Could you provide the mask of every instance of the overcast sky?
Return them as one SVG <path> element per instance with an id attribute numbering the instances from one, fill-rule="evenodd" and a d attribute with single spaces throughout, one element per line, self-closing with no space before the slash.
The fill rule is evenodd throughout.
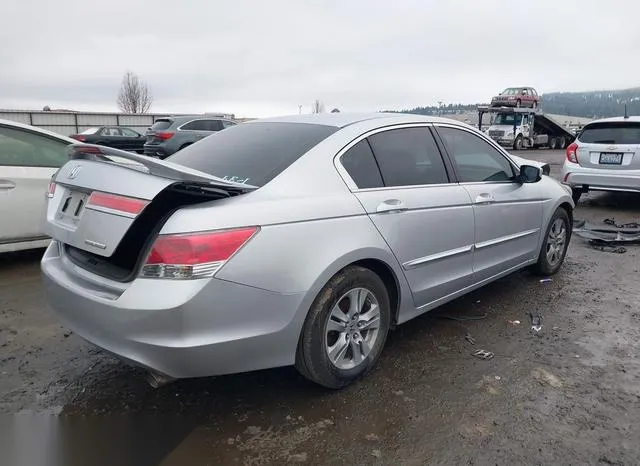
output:
<path id="1" fill-rule="evenodd" d="M 116 98 L 121 78 L 127 69 L 135 72 L 150 85 L 155 98 L 152 112 L 227 112 L 252 117 L 297 113 L 299 103 L 307 113 L 314 99 L 321 99 L 329 111 L 333 106 L 345 111 L 371 111 L 409 108 L 441 102 L 480 103 L 509 85 L 532 85 L 542 92 L 618 88 L 640 86 L 640 0 L 280 0 L 158 0 L 146 1 L 122 0 L 94 3 L 84 0 L 7 0 L 0 15 L 0 108 L 40 109 L 44 105 L 86 110 L 117 111 Z"/>

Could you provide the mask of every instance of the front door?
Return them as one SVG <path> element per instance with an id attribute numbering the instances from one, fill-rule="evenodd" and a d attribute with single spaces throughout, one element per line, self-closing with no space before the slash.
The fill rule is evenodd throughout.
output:
<path id="1" fill-rule="evenodd" d="M 501 151 L 488 141 L 476 134 L 464 129 L 441 125 L 436 129 L 442 138 L 454 164 L 460 184 L 469 194 L 473 205 L 475 224 L 475 241 L 473 267 L 474 273 L 473 278 L 474 284 L 486 281 L 503 272 L 514 269 L 537 257 L 542 223 L 542 198 L 538 184 L 521 184 L 515 181 L 516 168 Z"/>
<path id="2" fill-rule="evenodd" d="M 474 236 L 474 224 L 473 210 L 468 193 L 464 188 L 450 181 L 441 155 L 428 126 L 423 125 L 385 130 L 369 136 L 354 146 L 342 156 L 343 167 L 349 172 L 363 171 L 362 167 L 369 166 L 369 171 L 379 170 L 379 181 L 373 176 L 365 177 L 352 175 L 358 186 L 368 188 L 353 191 L 401 265 L 410 287 L 416 307 L 423 307 L 468 287 L 472 278 L 472 252 Z"/>

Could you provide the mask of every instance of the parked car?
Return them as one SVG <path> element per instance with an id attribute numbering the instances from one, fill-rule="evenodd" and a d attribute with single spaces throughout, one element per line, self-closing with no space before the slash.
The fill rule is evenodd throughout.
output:
<path id="1" fill-rule="evenodd" d="M 556 273 L 563 262 L 572 231 L 572 202 L 569 190 L 531 164 L 519 164 L 497 144 L 472 127 L 455 121 L 415 115 L 353 115 L 337 113 L 256 120 L 221 131 L 163 161 L 105 148 L 79 145 L 70 148 L 72 160 L 59 171 L 47 211 L 48 232 L 55 238 L 41 262 L 49 304 L 75 333 L 129 361 L 152 370 L 157 383 L 177 378 L 219 375 L 294 364 L 305 377 L 326 387 L 341 388 L 365 373 L 377 362 L 391 326 L 402 323 L 485 284 L 527 266 L 544 276 Z M 146 166 L 144 171 L 102 161 L 113 154 Z"/>
<path id="2" fill-rule="evenodd" d="M 188 146 L 214 133 L 237 124 L 229 119 L 201 116 L 177 116 L 157 119 L 146 133 L 146 141 L 144 145 L 144 154 L 163 159 Z"/>
<path id="3" fill-rule="evenodd" d="M 49 239 L 43 231 L 42 221 L 45 207 L 45 197 L 53 174 L 67 161 L 66 146 L 77 141 L 46 130 L 6 120 L 0 120 L 0 253 L 48 246 Z"/>
<path id="4" fill-rule="evenodd" d="M 506 89 L 498 95 L 493 97 L 491 101 L 491 106 L 494 107 L 508 106 L 513 107 L 524 107 L 539 108 L 539 97 L 536 90 L 531 87 L 513 87 Z"/>
<path id="5" fill-rule="evenodd" d="M 127 151 L 142 153 L 144 144 L 146 140 L 145 136 L 130 128 L 119 126 L 104 126 L 100 127 L 92 127 L 85 130 L 78 134 L 69 136 L 77 141 L 107 146 Z"/>
<path id="6" fill-rule="evenodd" d="M 566 148 L 566 159 L 563 166 L 562 181 L 572 188 L 574 202 L 577 202 L 583 193 L 591 190 L 598 191 L 619 191 L 640 192 L 640 117 L 619 117 L 596 120 L 585 125 L 574 142 Z"/>

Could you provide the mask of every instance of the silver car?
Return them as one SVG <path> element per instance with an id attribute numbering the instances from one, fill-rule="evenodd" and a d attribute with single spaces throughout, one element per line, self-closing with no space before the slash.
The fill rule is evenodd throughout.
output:
<path id="1" fill-rule="evenodd" d="M 381 353 L 390 328 L 525 266 L 545 276 L 559 271 L 571 236 L 573 202 L 568 190 L 531 164 L 520 165 L 495 143 L 470 126 L 450 120 L 399 114 L 353 115 L 338 113 L 257 120 L 221 131 L 163 161 L 103 147 L 80 145 L 70 147 L 70 161 L 58 172 L 47 212 L 48 233 L 55 239 L 42 259 L 45 288 L 51 306 L 75 333 L 130 362 L 149 368 L 158 380 L 226 374 L 294 364 L 303 375 L 325 387 L 341 388 L 371 369 Z M 129 161 L 125 164 L 110 161 L 112 154 Z"/>
<path id="2" fill-rule="evenodd" d="M 562 178 L 564 183 L 571 187 L 574 201 L 577 202 L 583 193 L 591 190 L 600 191 L 619 191 L 640 192 L 640 117 L 618 117 L 593 121 L 585 125 L 576 139 L 566 150 L 566 159 L 563 166 Z"/>

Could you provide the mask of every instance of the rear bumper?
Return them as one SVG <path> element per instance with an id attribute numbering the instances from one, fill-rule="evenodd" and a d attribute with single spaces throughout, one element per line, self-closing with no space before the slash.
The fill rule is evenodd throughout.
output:
<path id="1" fill-rule="evenodd" d="M 305 314 L 300 311 L 303 294 L 284 295 L 217 279 L 178 281 L 137 279 L 124 287 L 124 291 L 114 294 L 101 292 L 96 285 L 92 286 L 76 273 L 61 253 L 57 242 L 53 242 L 45 253 L 41 264 L 45 291 L 49 304 L 70 329 L 85 339 L 130 362 L 176 378 L 199 377 L 235 373 L 293 364 L 298 340 Z"/>
<path id="2" fill-rule="evenodd" d="M 574 188 L 587 187 L 591 190 L 640 192 L 640 170 L 612 170 L 593 168 L 588 168 L 566 161 L 563 166 L 562 173 L 562 182 Z"/>
<path id="3" fill-rule="evenodd" d="M 164 147 L 157 145 L 150 145 L 144 144 L 143 149 L 144 155 L 155 157 L 158 157 L 162 159 L 166 158 L 170 155 Z"/>

